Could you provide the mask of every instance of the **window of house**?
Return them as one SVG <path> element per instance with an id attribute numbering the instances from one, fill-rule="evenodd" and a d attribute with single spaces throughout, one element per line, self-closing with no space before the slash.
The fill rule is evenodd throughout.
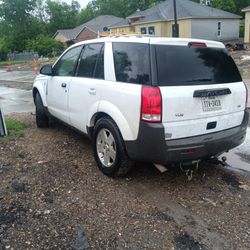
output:
<path id="1" fill-rule="evenodd" d="M 149 34 L 154 35 L 155 33 L 155 27 L 153 26 L 149 26 L 151 27 L 142 27 L 141 30 L 141 34 Z"/>
<path id="2" fill-rule="evenodd" d="M 81 56 L 80 63 L 77 72 L 77 76 L 82 77 L 86 77 L 90 78 L 95 77 L 95 72 L 98 77 L 96 78 L 103 78 L 104 76 L 104 66 L 102 65 L 104 62 L 103 58 L 102 58 L 104 54 L 101 52 L 103 47 L 103 44 L 99 43 L 101 44 L 89 44 L 85 45 L 83 52 Z"/>
<path id="3" fill-rule="evenodd" d="M 79 57 L 80 53 L 82 49 L 82 46 L 77 46 L 79 47 L 75 47 L 66 52 L 59 60 L 55 66 L 53 67 L 54 75 L 59 76 L 73 76 L 75 71 L 76 64 Z"/>
<path id="4" fill-rule="evenodd" d="M 220 37 L 221 35 L 221 22 L 218 22 L 218 31 L 217 36 Z"/>
<path id="5" fill-rule="evenodd" d="M 148 28 L 148 34 L 154 35 L 155 33 L 155 27 L 153 26 L 149 27 Z"/>
<path id="6" fill-rule="evenodd" d="M 149 46 L 148 44 L 132 43 L 113 43 L 113 48 L 114 62 L 115 68 L 116 80 L 120 82 L 140 84 L 147 85 L 150 83 L 150 77 Z"/>
<path id="7" fill-rule="evenodd" d="M 145 27 L 141 28 L 141 34 L 147 34 L 147 29 L 148 28 Z"/>

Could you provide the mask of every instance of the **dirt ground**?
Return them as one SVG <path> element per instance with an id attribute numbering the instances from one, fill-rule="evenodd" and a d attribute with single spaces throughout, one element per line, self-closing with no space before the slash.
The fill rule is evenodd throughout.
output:
<path id="1" fill-rule="evenodd" d="M 22 114 L 12 114 L 11 116 L 25 123 L 28 127 L 25 131 L 23 137 L 11 142 L 0 142 L 0 249 L 181 249 L 200 249 L 204 250 L 213 249 L 250 249 L 250 174 L 246 172 L 236 172 L 221 166 L 203 163 L 195 174 L 190 182 L 180 170 L 170 170 L 162 175 L 153 166 L 141 163 L 136 165 L 132 173 L 126 178 L 114 179 L 104 176 L 98 169 L 94 161 L 90 141 L 67 127 L 57 124 L 47 129 L 36 129 L 34 114 Z"/>
<path id="2" fill-rule="evenodd" d="M 14 141 L 8 142 L 0 141 L 0 250 L 5 249 L 137 249 L 175 249 L 180 250 L 241 249 L 250 250 L 250 172 L 236 171 L 228 168 L 203 162 L 193 176 L 192 181 L 188 181 L 184 173 L 177 169 L 171 169 L 162 175 L 150 164 L 137 163 L 131 174 L 126 178 L 111 179 L 105 176 L 99 171 L 92 155 L 91 143 L 88 139 L 61 124 L 57 124 L 47 129 L 36 129 L 34 114 L 28 113 L 10 114 L 11 117 L 23 122 L 27 125 L 23 136 Z M 242 73 L 248 75 L 250 60 L 241 60 L 242 55 L 250 55 L 249 51 L 245 52 L 231 52 Z M 31 83 L 1 82 L 0 86 L 19 88 L 27 90 L 31 88 Z M 249 159 L 245 160 L 250 164 Z"/>

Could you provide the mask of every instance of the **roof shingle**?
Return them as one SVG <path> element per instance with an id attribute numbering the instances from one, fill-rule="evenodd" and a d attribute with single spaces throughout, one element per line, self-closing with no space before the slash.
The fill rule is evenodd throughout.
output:
<path id="1" fill-rule="evenodd" d="M 98 31 L 102 32 L 104 27 L 109 27 L 116 24 L 117 23 L 122 21 L 125 20 L 125 19 L 117 17 L 110 15 L 101 15 L 75 28 L 71 29 L 60 29 L 55 33 L 54 37 L 59 33 L 63 35 L 67 40 L 67 41 L 74 40 L 85 27 L 91 30 L 96 33 L 98 33 Z"/>
<path id="2" fill-rule="evenodd" d="M 177 11 L 177 15 L 178 19 L 189 18 L 226 18 L 239 19 L 240 16 L 218 9 L 187 0 L 176 0 Z M 138 11 L 129 16 L 125 21 L 123 20 L 112 27 L 128 26 L 130 20 L 128 19 L 138 17 L 139 19 L 132 23 L 140 23 L 158 21 L 174 20 L 174 11 L 173 0 L 167 0 L 149 9 L 142 11 Z"/>

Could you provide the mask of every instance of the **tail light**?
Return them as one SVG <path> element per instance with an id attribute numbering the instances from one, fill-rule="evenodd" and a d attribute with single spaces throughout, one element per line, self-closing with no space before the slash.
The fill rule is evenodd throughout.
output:
<path id="1" fill-rule="evenodd" d="M 162 120 L 162 99 L 160 89 L 159 87 L 143 86 L 142 85 L 141 100 L 141 120 L 146 122 L 157 123 L 161 122 Z"/>
<path id="2" fill-rule="evenodd" d="M 248 100 L 248 90 L 247 86 L 245 82 L 243 82 L 245 86 L 246 90 L 246 99 L 245 108 L 247 108 Z"/>

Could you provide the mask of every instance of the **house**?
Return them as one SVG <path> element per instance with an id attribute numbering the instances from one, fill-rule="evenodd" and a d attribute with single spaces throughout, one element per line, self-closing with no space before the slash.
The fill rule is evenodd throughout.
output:
<path id="1" fill-rule="evenodd" d="M 188 0 L 176 0 L 178 24 L 179 24 L 179 36 L 185 38 L 197 38 L 223 41 L 228 40 L 238 39 L 239 37 L 240 16 L 218 9 L 214 8 Z M 137 11 L 120 22 L 110 27 L 113 34 L 120 33 L 138 32 L 144 34 L 152 34 L 157 36 L 172 37 L 172 26 L 174 22 L 174 8 L 173 0 L 166 0 L 151 8 L 143 11 Z"/>
<path id="2" fill-rule="evenodd" d="M 250 6 L 247 7 L 243 9 L 242 8 L 242 12 L 245 12 L 245 26 L 244 39 L 244 43 L 250 43 Z"/>
<path id="3" fill-rule="evenodd" d="M 63 43 L 68 46 L 77 42 L 79 42 L 85 40 L 92 39 L 96 38 L 104 32 L 108 32 L 109 30 L 109 26 L 113 25 L 124 20 L 125 19 L 117 17 L 110 15 L 103 15 L 95 18 L 75 28 L 71 29 L 65 29 L 57 30 L 53 37 L 56 40 Z"/>

